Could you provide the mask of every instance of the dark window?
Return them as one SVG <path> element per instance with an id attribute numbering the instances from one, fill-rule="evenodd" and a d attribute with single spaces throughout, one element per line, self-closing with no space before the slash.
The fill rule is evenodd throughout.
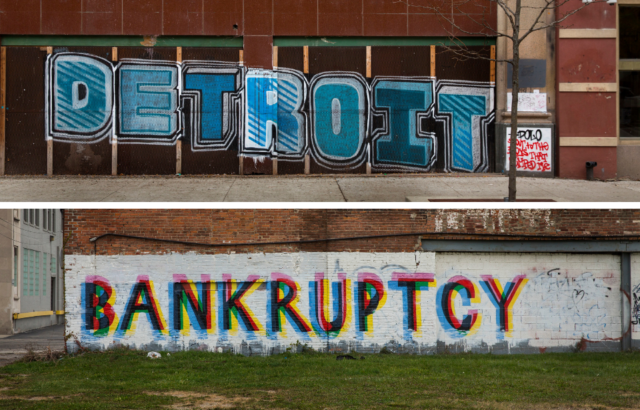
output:
<path id="1" fill-rule="evenodd" d="M 640 59 L 640 7 L 624 7 L 620 6 L 619 21 L 620 34 L 619 43 L 619 59 Z"/>
<path id="2" fill-rule="evenodd" d="M 640 137 L 640 71 L 620 71 L 619 81 L 620 87 L 620 137 Z"/>

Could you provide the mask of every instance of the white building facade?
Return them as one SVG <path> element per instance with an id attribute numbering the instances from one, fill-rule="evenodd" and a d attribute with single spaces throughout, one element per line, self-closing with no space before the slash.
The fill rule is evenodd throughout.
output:
<path id="1" fill-rule="evenodd" d="M 64 319 L 63 282 L 62 276 L 63 256 L 63 211 L 54 209 L 0 209 L 0 335 L 12 334 L 62 323 Z"/>

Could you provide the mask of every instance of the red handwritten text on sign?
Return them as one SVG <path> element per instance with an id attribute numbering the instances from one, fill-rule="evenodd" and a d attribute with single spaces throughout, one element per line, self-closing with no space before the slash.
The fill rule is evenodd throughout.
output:
<path id="1" fill-rule="evenodd" d="M 551 171 L 552 152 L 551 139 L 551 129 L 547 128 L 518 128 L 518 132 L 516 144 L 517 154 L 516 163 L 518 171 L 543 172 L 547 172 Z M 507 145 L 506 170 L 509 170 L 510 147 L 511 141 L 510 134 L 510 129 L 507 129 Z"/>

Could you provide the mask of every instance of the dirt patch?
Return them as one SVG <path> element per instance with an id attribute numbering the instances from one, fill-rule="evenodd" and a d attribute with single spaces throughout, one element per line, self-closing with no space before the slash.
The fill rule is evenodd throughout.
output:
<path id="1" fill-rule="evenodd" d="M 58 400 L 62 400 L 81 395 L 79 394 L 70 395 L 66 396 L 34 396 L 30 397 L 16 396 L 10 396 L 4 395 L 0 393 L 0 401 L 7 400 L 11 400 L 34 401 L 45 401 Z"/>
<path id="2" fill-rule="evenodd" d="M 146 394 L 160 396 L 169 396 L 178 398 L 183 400 L 181 402 L 172 405 L 164 406 L 164 407 L 178 410 L 197 409 L 215 409 L 234 408 L 238 405 L 247 402 L 250 398 L 238 397 L 227 397 L 214 394 L 180 391 L 171 391 L 167 392 L 145 392 Z"/>
<path id="3" fill-rule="evenodd" d="M 556 405 L 548 403 L 539 403 L 535 404 L 531 403 L 509 403 L 487 402 L 477 404 L 480 408 L 504 410 L 581 410 L 606 410 L 639 409 L 640 407 L 636 406 L 632 407 L 614 407 L 596 404 L 578 403 L 567 405 Z"/>

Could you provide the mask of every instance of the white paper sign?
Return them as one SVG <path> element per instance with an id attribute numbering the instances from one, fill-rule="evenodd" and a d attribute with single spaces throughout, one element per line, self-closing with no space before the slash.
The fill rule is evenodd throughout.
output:
<path id="1" fill-rule="evenodd" d="M 517 149 L 517 171 L 544 172 L 551 172 L 552 154 L 552 132 L 551 128 L 518 128 Z M 505 169 L 509 171 L 509 159 L 511 135 L 511 129 L 507 127 L 506 149 L 507 155 L 505 161 Z"/>
<path id="2" fill-rule="evenodd" d="M 547 93 L 519 93 L 518 98 L 518 112 L 547 112 Z M 512 109 L 512 94 L 508 92 L 507 97 L 507 110 L 509 113 Z"/>

